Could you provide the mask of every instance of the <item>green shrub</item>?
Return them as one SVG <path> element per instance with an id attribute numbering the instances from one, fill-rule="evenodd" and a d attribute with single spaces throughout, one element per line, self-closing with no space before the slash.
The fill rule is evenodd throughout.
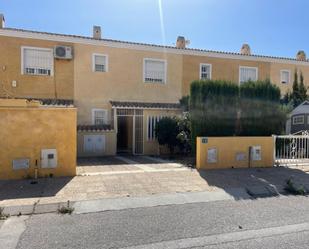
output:
<path id="1" fill-rule="evenodd" d="M 189 113 L 187 112 L 188 113 L 183 113 L 183 115 L 182 116 L 177 118 L 178 134 L 176 137 L 178 142 L 178 146 L 180 150 L 183 154 L 189 154 L 191 151 L 191 122 Z"/>
<path id="2" fill-rule="evenodd" d="M 279 103 L 280 101 L 281 96 L 280 89 L 276 86 L 272 84 L 271 83 L 268 79 L 264 81 L 259 81 L 253 82 L 251 81 L 241 84 L 239 88 L 240 94 L 240 98 L 243 99 L 256 99 L 266 101 L 273 101 Z"/>
<path id="3" fill-rule="evenodd" d="M 195 150 L 195 141 L 197 136 L 232 136 L 236 135 L 251 136 L 266 136 L 274 134 L 280 134 L 283 130 L 286 117 L 284 110 L 280 105 L 280 89 L 268 80 L 255 82 L 249 82 L 243 83 L 240 87 L 238 84 L 227 81 L 217 80 L 208 80 L 206 81 L 196 81 L 192 82 L 190 92 L 190 99 L 191 133 L 192 149 Z"/>
<path id="4" fill-rule="evenodd" d="M 181 153 L 187 154 L 191 152 L 191 125 L 189 115 L 189 113 L 185 113 L 180 117 L 165 117 L 160 120 L 156 125 L 156 131 L 155 133 L 159 144 L 168 146 L 171 154 L 173 154 L 176 147 L 178 147 Z"/>
<path id="5" fill-rule="evenodd" d="M 72 214 L 74 210 L 74 209 L 75 208 L 71 207 L 70 202 L 68 199 L 67 204 L 66 206 L 62 206 L 58 208 L 58 213 L 61 214 Z"/>
<path id="6" fill-rule="evenodd" d="M 179 133 L 178 126 L 176 118 L 167 117 L 163 117 L 156 125 L 155 132 L 157 138 L 160 145 L 166 145 L 169 149 L 171 154 L 173 154 L 175 148 L 178 144 L 177 136 Z"/>
<path id="7" fill-rule="evenodd" d="M 190 97 L 188 94 L 187 96 L 183 96 L 179 101 L 181 107 L 184 112 L 188 112 L 189 110 L 189 105 Z"/>
<path id="8" fill-rule="evenodd" d="M 192 149 L 195 150 L 195 141 L 197 136 L 227 136 L 235 134 L 235 125 L 237 118 L 237 104 L 239 93 L 238 87 L 237 85 L 227 81 L 218 80 L 216 81 L 209 80 L 205 81 L 194 81 L 191 86 L 190 97 L 191 132 Z"/>
<path id="9" fill-rule="evenodd" d="M 302 185 L 298 185 L 293 182 L 291 178 L 286 181 L 286 185 L 284 189 L 289 193 L 291 194 L 298 195 L 306 195 L 307 193 L 307 192 L 304 186 Z"/>
<path id="10" fill-rule="evenodd" d="M 0 207 L 0 220 L 5 220 L 10 217 L 10 215 L 5 213 L 4 212 L 4 207 Z"/>

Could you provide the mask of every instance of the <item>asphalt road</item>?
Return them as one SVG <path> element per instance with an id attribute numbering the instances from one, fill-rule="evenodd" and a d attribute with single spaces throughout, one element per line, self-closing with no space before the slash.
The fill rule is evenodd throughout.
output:
<path id="1" fill-rule="evenodd" d="M 19 240 L 17 248 L 45 249 L 66 248 L 87 248 L 92 249 L 101 248 L 121 248 L 128 247 L 132 249 L 155 248 L 222 248 L 309 248 L 309 197 L 282 197 L 280 198 L 269 198 L 258 200 L 234 201 L 223 201 L 193 204 L 175 205 L 146 208 L 140 208 L 117 211 L 109 211 L 98 213 L 75 215 L 62 215 L 54 214 L 36 215 L 29 217 L 26 221 L 26 228 Z"/>

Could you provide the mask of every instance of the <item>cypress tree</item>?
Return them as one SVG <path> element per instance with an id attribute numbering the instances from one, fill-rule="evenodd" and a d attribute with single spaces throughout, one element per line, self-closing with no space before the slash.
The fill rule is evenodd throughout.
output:
<path id="1" fill-rule="evenodd" d="M 300 99 L 299 89 L 298 76 L 297 70 L 295 70 L 294 75 L 293 88 L 292 86 L 293 90 L 292 95 L 293 106 L 295 107 L 299 105 Z"/>
<path id="2" fill-rule="evenodd" d="M 298 89 L 299 87 L 299 93 L 301 102 L 305 101 L 307 98 L 307 88 L 304 83 L 304 78 L 302 72 L 300 74 L 300 81 Z"/>

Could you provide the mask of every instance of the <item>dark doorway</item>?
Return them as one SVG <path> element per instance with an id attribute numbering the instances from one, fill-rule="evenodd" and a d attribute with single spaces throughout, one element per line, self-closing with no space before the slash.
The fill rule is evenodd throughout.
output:
<path id="1" fill-rule="evenodd" d="M 117 135 L 117 153 L 128 153 L 132 154 L 133 152 L 133 116 L 118 116 L 117 119 L 118 130 Z"/>

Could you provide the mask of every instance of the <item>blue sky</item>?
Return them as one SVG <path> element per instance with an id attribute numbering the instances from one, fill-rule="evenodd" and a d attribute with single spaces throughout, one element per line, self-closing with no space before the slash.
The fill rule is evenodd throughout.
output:
<path id="1" fill-rule="evenodd" d="M 103 30 L 103 36 L 107 38 L 150 43 L 173 45 L 178 35 L 182 35 L 191 41 L 190 47 L 214 50 L 238 52 L 243 42 L 249 43 L 253 52 L 257 54 L 294 57 L 297 51 L 301 49 L 309 53 L 309 0 L 303 0 L 162 0 L 43 0 L 0 0 L 0 12 L 4 13 L 7 27 L 21 28 L 42 31 L 91 36 L 93 25 L 101 25 Z"/>

